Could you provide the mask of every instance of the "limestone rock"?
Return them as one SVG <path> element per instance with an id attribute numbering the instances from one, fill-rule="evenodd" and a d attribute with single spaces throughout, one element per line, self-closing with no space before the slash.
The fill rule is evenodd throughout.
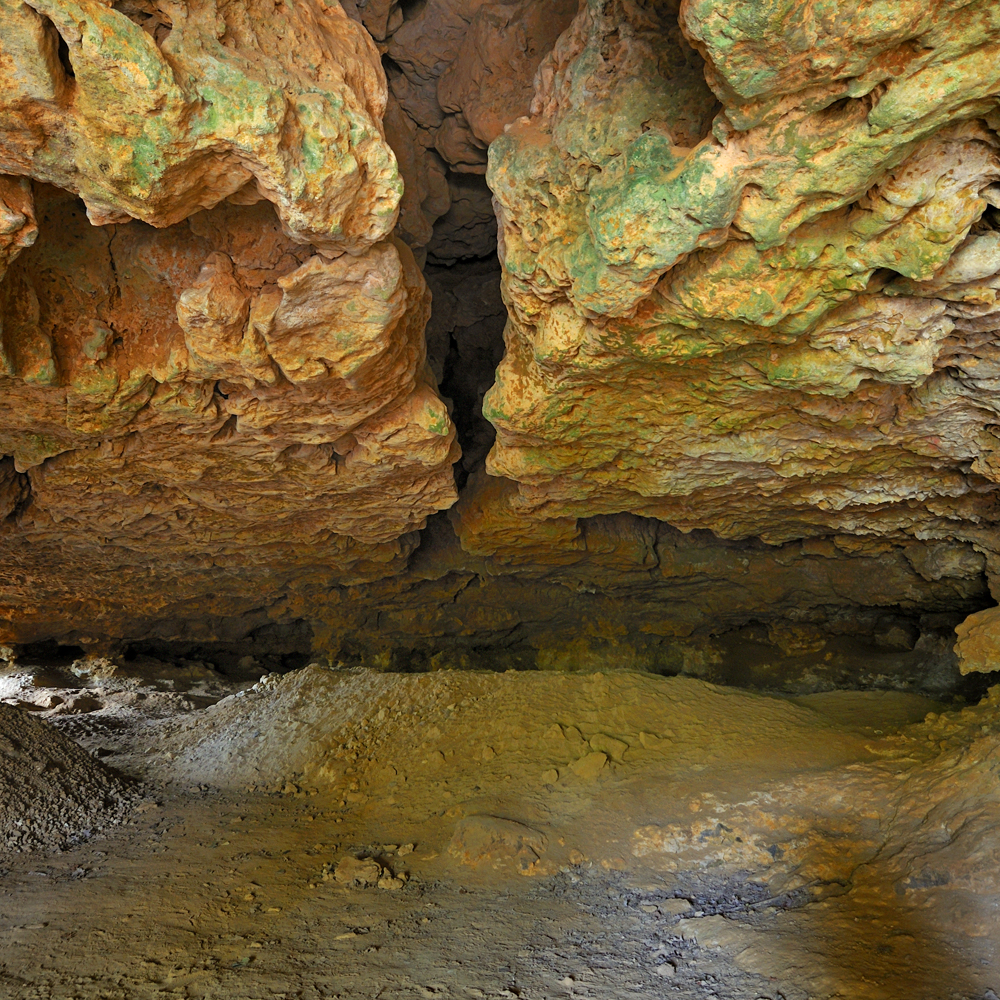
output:
<path id="1" fill-rule="evenodd" d="M 477 11 L 488 0 L 428 0 L 395 32 L 388 46 L 387 53 L 400 70 L 400 75 L 390 77 L 390 84 L 402 107 L 421 129 L 438 129 L 446 118 L 437 99 L 438 81 L 445 70 L 459 56 L 464 38 Z"/>
<path id="2" fill-rule="evenodd" d="M 961 673 L 966 674 L 977 672 L 988 673 L 1000 670 L 1000 607 L 992 607 L 971 615 L 955 629 L 958 637 L 956 647 Z"/>
<path id="3" fill-rule="evenodd" d="M 485 393 L 493 384 L 496 368 L 503 356 L 502 334 L 506 320 L 506 311 L 500 294 L 498 261 L 488 259 L 455 263 L 450 266 L 428 266 L 424 271 L 433 296 L 433 310 L 427 328 L 428 360 L 437 377 L 443 394 L 451 400 L 453 418 L 459 430 L 459 440 L 463 451 L 462 468 L 469 472 L 480 469 L 495 438 L 494 428 L 482 417 L 482 403 Z"/>
<path id="4" fill-rule="evenodd" d="M 483 0 L 435 0 L 405 8 L 395 0 L 345 1 L 344 8 L 352 19 L 364 25 L 385 56 L 389 87 L 383 122 L 386 141 L 393 151 L 403 185 L 396 234 L 416 251 L 419 264 L 425 261 L 421 249 L 427 246 L 435 263 L 451 264 L 465 258 L 493 256 L 496 248 L 496 221 L 485 179 L 487 145 L 503 127 L 528 111 L 535 69 L 571 19 L 576 0 L 560 0 L 556 5 L 530 0 L 488 3 Z"/>
<path id="5" fill-rule="evenodd" d="M 962 681 L 953 651 L 955 625 L 990 602 L 981 556 L 967 543 L 834 535 L 780 544 L 720 539 L 705 531 L 682 532 L 661 521 L 626 514 L 576 518 L 545 518 L 520 511 L 516 484 L 477 473 L 470 475 L 458 503 L 443 517 L 430 520 L 408 570 L 393 577 L 294 605 L 317 620 L 315 643 L 333 661 L 402 669 L 454 667 L 602 670 L 628 669 L 688 674 L 719 682 L 806 692 L 861 677 L 864 684 L 948 692 Z"/>
<path id="6" fill-rule="evenodd" d="M 996 478 L 996 362 L 991 344 L 1000 323 L 996 204 L 1000 204 L 996 49 L 1000 32 L 994 4 L 905 4 L 886 12 L 835 0 L 802 11 L 755 2 L 609 5 L 590 0 L 540 67 L 531 115 L 509 127 L 491 146 L 489 176 L 499 211 L 505 299 L 510 308 L 506 355 L 483 408 L 498 435 L 486 469 L 519 484 L 511 508 L 536 519 L 632 512 L 731 538 L 758 536 L 772 542 L 829 533 L 967 540 L 990 551 Z"/>
<path id="7" fill-rule="evenodd" d="M 383 41 L 388 37 L 403 23 L 404 17 L 399 0 L 342 0 L 342 5 L 348 15 L 361 22 L 376 41 Z"/>
<path id="8" fill-rule="evenodd" d="M 626 742 L 615 738 L 603 733 L 599 733 L 589 739 L 589 743 L 593 750 L 602 752 L 609 758 L 618 763 L 622 762 L 623 754 L 628 751 L 630 745 Z"/>
<path id="9" fill-rule="evenodd" d="M 490 192 L 482 178 L 471 173 L 449 178 L 449 208 L 434 227 L 434 235 L 428 246 L 428 253 L 436 262 L 451 264 L 464 259 L 489 257 L 495 253 L 497 245 L 497 223 Z"/>
<path id="10" fill-rule="evenodd" d="M 32 245 L 37 236 L 37 226 L 34 214 L 34 207 L 30 186 L 26 179 L 0 176 L 0 279 L 14 258 L 26 247 Z"/>
<path id="11" fill-rule="evenodd" d="M 402 184 L 381 124 L 388 93 L 377 50 L 363 27 L 318 0 L 265 11 L 253 2 L 219 5 L 207 0 L 178 7 L 135 0 L 0 5 L 0 171 L 0 310 L 0 508 L 5 516 L 0 545 L 5 582 L 0 598 L 5 635 L 72 634 L 86 642 L 110 635 L 200 636 L 213 640 L 265 625 L 291 592 L 370 580 L 402 570 L 428 514 L 451 506 L 456 496 L 451 464 L 460 456 L 453 426 L 425 363 L 424 331 L 431 301 L 410 249 L 392 236 Z"/>
<path id="12" fill-rule="evenodd" d="M 583 3 L 532 0 L 392 0 L 263 7 L 255 0 L 170 5 L 147 0 L 0 3 L 0 388 L 0 642 L 62 641 L 102 649 L 115 639 L 224 644 L 234 655 L 293 650 L 347 663 L 649 669 L 799 688 L 852 678 L 947 691 L 957 682 L 950 630 L 987 601 L 983 572 L 1000 581 L 994 492 L 1000 482 L 998 152 L 997 18 L 990 4 L 902 3 L 887 12 L 830 0 L 794 13 L 762 2 Z"/>
<path id="13" fill-rule="evenodd" d="M 265 10 L 253 0 L 237 3 L 198 0 L 182 5 L 124 0 L 113 5 L 96 0 L 38 0 L 32 5 L 6 0 L 0 5 L 3 136 L 0 140 L 0 171 L 31 177 L 81 195 L 94 224 L 119 223 L 135 218 L 159 227 L 172 225 L 243 190 L 272 200 L 288 236 L 327 253 L 359 252 L 388 235 L 395 223 L 402 184 L 381 127 L 387 92 L 376 49 L 367 34 L 338 7 L 317 0 Z"/>
<path id="14" fill-rule="evenodd" d="M 451 201 L 445 166 L 436 152 L 419 144 L 416 125 L 403 111 L 395 97 L 390 95 L 387 105 L 384 123 L 387 140 L 394 151 L 404 184 L 397 227 L 397 234 L 412 247 L 422 247 L 432 240 L 434 223 L 450 209 Z"/>
<path id="15" fill-rule="evenodd" d="M 363 858 L 359 859 L 351 856 L 346 856 L 339 861 L 334 870 L 334 878 L 338 883 L 366 887 L 377 885 L 383 877 L 384 869 L 378 862 L 370 858 Z"/>
<path id="16" fill-rule="evenodd" d="M 134 555 L 180 561 L 206 553 L 236 570 L 276 559 L 279 574 L 321 564 L 354 578 L 360 561 L 372 560 L 362 577 L 387 572 L 402 553 L 396 540 L 420 527 L 428 514 L 454 503 L 451 463 L 458 455 L 448 414 L 424 373 L 423 327 L 428 313 L 427 289 L 406 245 L 384 241 L 362 255 L 331 259 L 299 249 L 284 236 L 268 204 L 222 207 L 166 230 L 120 226 L 110 232 L 90 226 L 73 198 L 45 195 L 41 240 L 14 263 L 2 288 L 7 328 L 18 347 L 0 406 L 0 449 L 29 480 L 30 498 L 14 535 L 4 535 L 7 559 L 17 550 L 42 573 L 48 544 L 81 548 L 125 567 Z M 191 590 L 192 573 L 170 571 L 171 586 L 127 591 L 133 615 Z M 99 572 L 105 598 L 127 583 Z"/>
<path id="17" fill-rule="evenodd" d="M 431 254 L 442 261 L 492 254 L 496 244 L 496 225 L 488 191 L 484 183 L 462 184 L 462 177 L 476 178 L 486 172 L 488 145 L 508 124 L 528 112 L 536 69 L 576 10 L 576 0 L 493 2 L 482 0 L 432 0 L 411 10 L 385 43 L 391 92 L 386 129 L 411 195 L 404 193 L 401 218 L 405 240 L 418 247 L 430 242 L 414 211 L 418 203 L 429 225 L 449 211 L 437 177 L 441 165 L 447 166 L 456 210 L 437 227 Z M 368 5 L 357 14 L 366 24 L 373 15 Z M 394 103 L 405 120 L 396 115 Z"/>
<path id="18" fill-rule="evenodd" d="M 533 0 L 487 3 L 479 7 L 463 39 L 458 55 L 438 80 L 438 99 L 443 110 L 457 116 L 471 135 L 470 144 L 477 141 L 487 146 L 502 133 L 505 126 L 528 112 L 533 92 L 534 75 L 542 59 L 552 48 L 562 31 L 569 25 L 577 11 L 578 0 L 552 0 L 543 4 Z"/>
<path id="19" fill-rule="evenodd" d="M 577 760 L 570 765 L 570 770 L 579 777 L 588 780 L 595 780 L 605 768 L 609 759 L 605 753 L 596 751 L 587 754 Z"/>
<path id="20" fill-rule="evenodd" d="M 519 822 L 488 815 L 472 815 L 457 823 L 448 851 L 463 863 L 472 866 L 488 863 L 495 866 L 513 863 L 520 874 L 529 875 L 537 873 L 540 856 L 545 852 L 546 840 L 543 834 Z"/>
<path id="21" fill-rule="evenodd" d="M 457 504 L 448 513 L 464 550 L 475 555 L 495 557 L 499 563 L 549 565 L 577 562 L 585 545 L 577 520 L 573 518 L 554 518 L 530 521 L 510 507 L 510 500 L 517 495 L 516 485 L 508 480 L 492 477 L 478 471 L 470 479 Z"/>

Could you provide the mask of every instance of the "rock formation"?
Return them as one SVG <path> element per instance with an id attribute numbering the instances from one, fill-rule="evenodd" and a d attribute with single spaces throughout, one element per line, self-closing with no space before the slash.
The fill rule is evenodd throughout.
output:
<path id="1" fill-rule="evenodd" d="M 0 2 L 0 317 L 0 641 L 257 643 L 385 664 L 629 665 L 765 683 L 768 672 L 836 683 L 954 685 L 953 626 L 989 603 L 985 576 L 996 579 L 1000 435 L 994 371 L 1000 276 L 1000 17 L 990 2 L 896 4 L 890 11 L 827 0 L 805 9 L 740 0 L 447 0 L 280 4 L 116 0 Z"/>
<path id="2" fill-rule="evenodd" d="M 59 622 L 96 634 L 128 631 L 127 618 L 168 617 L 177 602 L 226 602 L 225 590 L 235 591 L 240 610 L 270 602 L 296 571 L 319 566 L 331 581 L 375 578 L 405 558 L 428 514 L 453 504 L 454 430 L 423 359 L 430 295 L 408 247 L 392 236 L 402 184 L 381 127 L 387 89 L 371 39 L 338 8 L 309 3 L 265 15 L 252 4 L 166 6 L 94 3 L 6 5 L 3 12 L 4 122 L 0 167 L 10 175 L 3 186 L 7 273 L 2 289 L 3 336 L 0 450 L 3 460 L 5 611 L 15 632 L 57 631 Z"/>
<path id="3" fill-rule="evenodd" d="M 578 516 L 627 510 L 731 538 L 756 536 L 771 541 L 830 534 L 972 540 L 990 551 L 996 491 L 991 426 L 997 414 L 991 344 L 1000 321 L 1000 239 L 992 212 L 1000 204 L 998 18 L 993 4 L 903 4 L 887 12 L 831 1 L 802 10 L 755 3 L 610 4 L 587 2 L 541 71 L 532 111 L 493 144 L 489 179 L 500 208 L 505 295 L 510 307 L 506 355 L 485 408 L 499 435 L 487 469 L 518 482 L 517 509 L 532 516 Z"/>

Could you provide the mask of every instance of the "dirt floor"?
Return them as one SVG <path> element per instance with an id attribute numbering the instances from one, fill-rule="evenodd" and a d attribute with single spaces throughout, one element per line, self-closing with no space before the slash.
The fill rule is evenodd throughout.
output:
<path id="1" fill-rule="evenodd" d="M 838 692 L 794 698 L 753 694 L 693 680 L 640 674 L 438 673 L 406 675 L 315 667 L 236 686 L 203 664 L 152 662 L 123 670 L 93 662 L 70 672 L 13 667 L 0 676 L 0 699 L 51 723 L 119 772 L 142 783 L 142 799 L 129 820 L 67 850 L 0 855 L 0 997 L 56 1000 L 119 998 L 586 998 L 652 997 L 733 1000 L 996 1000 L 1000 979 L 1000 687 L 977 707 L 945 706 L 908 693 Z"/>

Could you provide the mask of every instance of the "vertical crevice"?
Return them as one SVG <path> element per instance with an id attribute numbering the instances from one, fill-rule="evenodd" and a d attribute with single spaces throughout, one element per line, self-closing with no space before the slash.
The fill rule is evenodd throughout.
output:
<path id="1" fill-rule="evenodd" d="M 3 456 L 0 460 L 0 522 L 15 523 L 31 502 L 31 484 L 28 475 L 17 471 L 12 456 Z"/>
<path id="2" fill-rule="evenodd" d="M 495 438 L 495 430 L 482 414 L 483 397 L 495 380 L 495 374 L 504 352 L 503 334 L 507 315 L 500 291 L 500 270 L 498 260 L 494 257 L 460 261 L 449 267 L 427 265 L 423 271 L 433 294 L 433 310 L 427 333 L 429 360 L 438 378 L 441 394 L 451 402 L 451 414 L 463 452 L 462 460 L 455 468 L 458 487 L 462 489 L 469 474 L 482 466 Z"/>
<path id="3" fill-rule="evenodd" d="M 69 44 L 49 17 L 40 14 L 42 29 L 42 55 L 45 60 L 51 78 L 55 99 L 61 103 L 71 99 L 77 85 L 75 68 L 72 61 Z"/>
<path id="4" fill-rule="evenodd" d="M 57 48 L 57 53 L 58 59 L 67 80 L 75 80 L 76 74 L 70 57 L 68 44 L 61 34 L 56 33 L 58 37 Z"/>

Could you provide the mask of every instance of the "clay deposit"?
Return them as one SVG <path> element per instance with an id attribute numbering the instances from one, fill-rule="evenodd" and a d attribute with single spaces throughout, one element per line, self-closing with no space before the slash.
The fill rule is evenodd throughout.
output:
<path id="1" fill-rule="evenodd" d="M 18 697 L 70 701 L 85 689 L 92 701 L 90 713 L 49 717 L 58 726 L 73 718 L 80 742 L 155 789 L 155 798 L 124 827 L 63 853 L 7 860 L 0 905 L 0 982 L 14 995 L 62 991 L 87 1000 L 113 992 L 143 999 L 169 990 L 193 997 L 344 996 L 581 996 L 662 995 L 704 1000 L 711 996 L 936 1000 L 986 996 L 997 984 L 997 742 L 1000 732 L 996 689 L 980 705 L 955 708 L 912 695 L 844 692 L 789 699 L 628 672 L 568 676 L 544 673 L 391 675 L 311 667 L 231 693 L 206 709 L 193 706 L 206 684 L 176 681 L 171 712 L 149 683 L 117 677 L 89 680 L 87 688 L 22 688 Z M 64 935 L 58 956 L 46 950 L 52 933 Z"/>

